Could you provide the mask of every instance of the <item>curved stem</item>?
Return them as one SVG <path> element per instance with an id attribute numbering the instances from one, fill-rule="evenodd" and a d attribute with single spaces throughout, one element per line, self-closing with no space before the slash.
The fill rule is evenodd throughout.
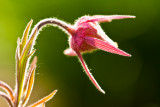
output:
<path id="1" fill-rule="evenodd" d="M 73 33 L 73 29 L 71 28 L 73 28 L 70 24 L 66 24 L 68 23 L 62 21 L 58 19 L 52 18 L 48 18 L 44 19 L 37 23 L 33 29 L 31 35 L 35 32 L 36 28 L 38 32 L 44 27 L 47 25 L 51 25 L 60 27 L 61 28 L 69 33 L 73 34 L 71 33 Z"/>
<path id="2" fill-rule="evenodd" d="M 54 18 L 46 18 L 48 19 L 44 19 L 37 23 L 34 27 L 26 44 L 23 49 L 22 54 L 20 56 L 20 63 L 21 67 L 20 72 L 21 73 L 20 76 L 19 85 L 18 89 L 19 87 L 17 94 L 18 92 L 17 101 L 18 99 L 17 103 L 18 101 L 17 105 L 19 105 L 21 99 L 24 86 L 24 82 L 26 71 L 27 73 L 30 58 L 29 55 L 31 54 L 33 47 L 35 43 L 35 41 L 38 35 L 40 30 L 47 25 L 51 25 L 56 26 L 61 28 L 69 34 L 72 35 L 74 32 L 73 26 L 62 21 Z"/>
<path id="3" fill-rule="evenodd" d="M 52 18 L 49 18 L 42 20 L 37 24 L 38 30 L 44 26 L 48 24 L 55 25 L 56 25 L 63 28 L 64 29 L 68 31 L 69 28 L 70 30 L 70 25 L 64 22 L 63 22 L 60 20 Z"/>
<path id="4" fill-rule="evenodd" d="M 40 30 L 46 26 L 49 25 L 56 26 L 60 28 L 66 32 L 67 33 L 71 35 L 72 37 L 72 35 L 75 31 L 73 26 L 69 24 L 68 24 L 65 22 L 58 19 L 52 18 L 48 18 L 44 19 L 37 23 L 34 27 L 32 31 L 29 39 L 27 44 L 31 41 L 33 40 L 32 45 L 33 46 Z M 30 50 L 31 51 L 33 47 L 31 47 Z"/>

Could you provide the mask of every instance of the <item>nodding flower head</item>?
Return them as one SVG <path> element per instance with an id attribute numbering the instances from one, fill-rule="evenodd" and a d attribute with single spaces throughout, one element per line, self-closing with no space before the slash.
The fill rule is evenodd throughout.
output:
<path id="1" fill-rule="evenodd" d="M 112 53 L 121 55 L 126 56 L 131 56 L 131 55 L 123 51 L 118 48 L 118 44 L 110 39 L 105 33 L 100 26 L 99 23 L 104 22 L 110 22 L 114 19 L 120 19 L 131 18 L 135 18 L 135 16 L 123 15 L 112 15 L 106 16 L 100 15 L 96 15 L 94 16 L 84 16 L 78 19 L 73 27 L 69 31 L 69 32 L 71 35 L 69 38 L 69 42 L 70 48 L 66 49 L 64 52 L 65 55 L 72 56 L 78 56 L 83 67 L 87 75 L 92 82 L 95 86 L 100 92 L 105 93 L 101 88 L 90 72 L 82 57 L 81 53 L 89 52 L 94 50 L 99 49 Z"/>
<path id="2" fill-rule="evenodd" d="M 99 24 L 101 22 L 109 22 L 113 20 L 111 19 L 117 19 L 130 18 L 134 18 L 135 16 L 118 15 L 106 16 L 97 15 L 95 16 L 84 16 L 77 20 L 75 24 L 70 33 L 71 33 L 71 37 L 69 38 L 70 48 L 64 51 L 65 54 L 71 56 L 77 55 L 75 51 L 76 50 L 77 50 L 82 53 L 84 52 L 88 52 L 96 49 L 100 49 L 105 51 L 117 54 L 125 56 L 132 56 L 119 49 L 117 43 L 112 41 L 105 33 L 102 29 Z"/>
<path id="3" fill-rule="evenodd" d="M 111 40 L 105 33 L 100 26 L 99 23 L 104 22 L 110 22 L 114 19 L 120 19 L 131 18 L 135 18 L 135 16 L 125 15 L 111 15 L 107 16 L 99 15 L 95 15 L 93 16 L 84 16 L 80 18 L 76 21 L 74 25 L 67 24 L 67 23 L 58 19 L 53 18 L 49 18 L 41 20 L 40 22 L 36 24 L 31 33 L 30 40 L 31 41 L 35 41 L 39 31 L 44 27 L 47 25 L 51 25 L 60 27 L 70 35 L 69 38 L 69 43 L 70 47 L 64 51 L 64 54 L 70 56 L 77 56 L 79 59 L 87 75 L 96 88 L 103 93 L 105 93 L 101 88 L 90 72 L 82 57 L 82 53 L 90 52 L 97 49 L 103 50 L 108 52 L 125 56 L 131 56 L 131 55 L 119 49 L 117 43 Z M 30 49 L 31 51 L 33 48 L 34 43 L 33 43 Z"/>
<path id="4" fill-rule="evenodd" d="M 112 15 L 106 16 L 100 15 L 97 15 L 93 16 L 84 16 L 78 19 L 73 27 L 69 32 L 71 35 L 69 38 L 69 42 L 70 48 L 66 49 L 64 52 L 65 55 L 72 56 L 78 56 L 83 67 L 84 68 L 87 75 L 95 86 L 96 86 L 97 89 L 103 93 L 105 93 L 98 84 L 94 78 L 91 74 L 84 61 L 82 57 L 81 53 L 89 52 L 94 50 L 99 49 L 112 53 L 121 55 L 126 56 L 131 56 L 131 55 L 123 51 L 118 48 L 118 44 L 110 39 L 105 33 L 100 26 L 99 23 L 104 22 L 110 22 L 114 19 L 120 19 L 131 18 L 135 18 L 135 16 L 123 15 Z"/>

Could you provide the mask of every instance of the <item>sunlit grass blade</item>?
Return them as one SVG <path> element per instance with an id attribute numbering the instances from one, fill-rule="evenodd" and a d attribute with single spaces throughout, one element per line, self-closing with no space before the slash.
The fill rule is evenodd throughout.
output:
<path id="1" fill-rule="evenodd" d="M 56 94 L 57 90 L 54 90 L 51 94 L 47 96 L 35 103 L 30 106 L 27 107 L 35 107 L 44 103 L 51 99 L 55 94 Z"/>
<path id="2" fill-rule="evenodd" d="M 11 106 L 9 107 L 13 107 L 14 104 L 11 99 L 8 95 L 0 91 L 0 96 L 1 96 L 6 99 L 7 103 Z"/>

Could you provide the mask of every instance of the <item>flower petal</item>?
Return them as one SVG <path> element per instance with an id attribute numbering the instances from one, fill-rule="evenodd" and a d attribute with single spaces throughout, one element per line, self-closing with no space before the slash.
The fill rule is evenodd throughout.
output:
<path id="1" fill-rule="evenodd" d="M 109 22 L 113 20 L 114 19 L 120 19 L 131 18 L 135 18 L 135 16 L 125 15 L 106 15 L 108 16 L 100 15 L 94 15 L 96 16 L 91 16 L 91 18 L 86 21 L 89 22 L 96 22 L 94 21 L 103 22 Z"/>
<path id="2" fill-rule="evenodd" d="M 118 54 L 124 56 L 131 56 L 131 55 L 115 47 L 109 43 L 105 41 L 100 40 L 95 38 L 89 37 L 85 37 L 85 41 L 90 45 L 99 49 L 112 53 Z"/>
<path id="3" fill-rule="evenodd" d="M 71 48 L 67 48 L 69 49 L 64 50 L 64 54 L 70 56 L 76 56 L 76 54 Z"/>
<path id="4" fill-rule="evenodd" d="M 91 81 L 98 90 L 104 94 L 105 94 L 105 91 L 102 89 L 101 88 L 99 85 L 90 72 L 85 62 L 84 61 L 82 56 L 79 51 L 76 51 L 78 58 L 79 58 L 82 65 L 85 71 L 85 72 Z"/>

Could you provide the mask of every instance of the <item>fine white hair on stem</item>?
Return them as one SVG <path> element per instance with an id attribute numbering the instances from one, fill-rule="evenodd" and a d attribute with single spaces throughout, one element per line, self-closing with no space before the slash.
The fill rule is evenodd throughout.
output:
<path id="1" fill-rule="evenodd" d="M 57 27 L 61 29 L 69 35 L 70 35 L 70 31 L 72 30 L 73 26 L 65 22 L 55 18 L 48 18 L 44 19 L 37 23 L 34 27 L 31 33 L 28 41 L 32 38 L 34 38 L 34 41 L 32 45 L 31 50 L 32 50 L 35 43 L 35 39 L 36 40 L 39 33 L 42 29 L 48 25 L 56 26 Z"/>

